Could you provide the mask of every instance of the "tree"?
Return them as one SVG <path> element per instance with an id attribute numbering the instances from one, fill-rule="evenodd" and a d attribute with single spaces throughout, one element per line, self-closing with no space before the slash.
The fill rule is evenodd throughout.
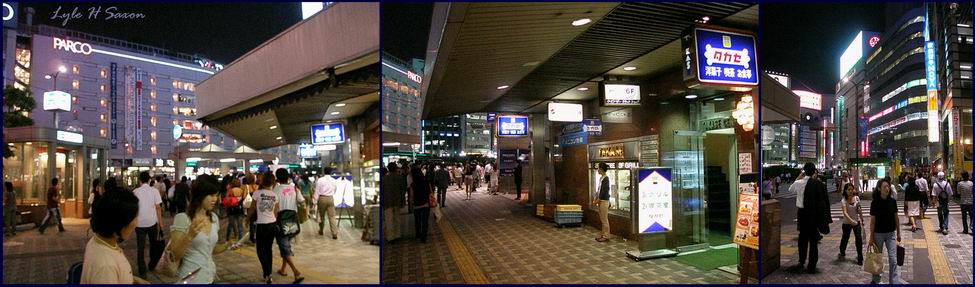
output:
<path id="1" fill-rule="evenodd" d="M 27 115 L 36 107 L 36 103 L 29 90 L 23 90 L 7 85 L 4 89 L 3 93 L 4 103 L 4 128 L 9 128 L 25 126 L 32 126 L 35 122 Z M 4 150 L 3 157 L 6 158 L 12 156 L 13 152 L 9 145 L 7 145 L 4 138 Z"/>

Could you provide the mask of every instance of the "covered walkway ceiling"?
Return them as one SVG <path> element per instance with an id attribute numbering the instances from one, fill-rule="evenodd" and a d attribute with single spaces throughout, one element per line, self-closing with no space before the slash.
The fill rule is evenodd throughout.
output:
<path id="1" fill-rule="evenodd" d="M 682 32 L 706 16 L 712 19 L 710 23 L 753 29 L 757 24 L 758 5 L 751 3 L 728 3 L 464 3 L 436 4 L 434 9 L 446 9 L 443 19 L 435 17 L 431 30 L 431 38 L 443 34 L 439 42 L 431 40 L 427 62 L 434 64 L 427 77 L 431 81 L 425 92 L 423 118 L 429 118 L 477 112 L 529 112 L 544 102 L 607 74 L 641 76 L 677 66 L 680 59 L 680 37 Z M 641 60 L 645 68 L 624 74 L 620 67 Z M 563 96 L 567 100 L 590 99 L 596 95 L 596 88 L 589 88 L 589 94 Z M 581 26 L 573 26 L 572 21 L 588 17 L 594 22 Z"/>
<path id="2" fill-rule="evenodd" d="M 343 120 L 360 114 L 378 101 L 380 79 L 379 54 L 379 3 L 338 3 L 281 33 L 243 56 L 197 86 L 199 120 L 209 126 L 229 135 L 244 144 L 258 150 L 289 144 L 310 143 L 310 125 L 332 120 Z"/>

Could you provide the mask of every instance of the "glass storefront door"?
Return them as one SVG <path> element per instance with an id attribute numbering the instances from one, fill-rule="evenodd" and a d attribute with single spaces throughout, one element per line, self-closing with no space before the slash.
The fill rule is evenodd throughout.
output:
<path id="1" fill-rule="evenodd" d="M 684 252 L 709 248 L 707 229 L 706 227 L 707 219 L 706 215 L 707 199 L 704 183 L 703 133 L 695 131 L 674 131 L 674 150 L 671 165 L 674 171 L 674 191 L 676 195 L 677 205 L 674 216 L 674 239 L 677 252 Z"/>

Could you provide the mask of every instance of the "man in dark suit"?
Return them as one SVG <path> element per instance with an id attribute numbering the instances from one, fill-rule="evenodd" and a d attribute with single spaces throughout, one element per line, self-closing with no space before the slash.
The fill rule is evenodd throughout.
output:
<path id="1" fill-rule="evenodd" d="M 818 260 L 818 243 L 821 231 L 828 233 L 830 218 L 826 184 L 819 179 L 815 164 L 807 163 L 803 166 L 803 171 L 790 189 L 796 188 L 797 195 L 799 242 L 799 265 L 794 268 L 801 272 L 808 256 L 809 261 L 804 271 L 811 274 L 818 273 L 816 267 Z"/>
<path id="2" fill-rule="evenodd" d="M 450 183 L 450 176 L 444 164 L 439 164 L 437 169 L 434 173 L 434 182 L 437 189 L 437 199 L 439 206 L 445 208 L 446 195 L 447 189 Z"/>
<path id="3" fill-rule="evenodd" d="M 516 162 L 516 165 L 514 169 L 514 179 L 516 187 L 516 200 L 520 200 L 521 198 L 521 192 L 523 179 L 522 170 L 522 162 L 519 158 Z"/>

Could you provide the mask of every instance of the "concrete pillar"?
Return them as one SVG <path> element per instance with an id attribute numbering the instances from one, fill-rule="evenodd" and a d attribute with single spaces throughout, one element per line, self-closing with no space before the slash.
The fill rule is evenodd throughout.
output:
<path id="1" fill-rule="evenodd" d="M 364 140 L 363 130 L 365 124 L 358 120 L 349 121 L 348 127 L 346 130 L 349 139 L 348 143 L 351 151 L 348 155 L 349 163 L 347 171 L 353 176 L 353 184 L 358 187 L 359 193 L 354 195 L 354 202 L 352 205 L 352 212 L 354 219 L 354 223 L 355 227 L 360 227 L 364 226 L 364 207 L 361 203 L 363 194 L 363 183 L 364 176 L 361 171 L 363 163 L 361 155 L 360 145 Z"/>
<path id="2" fill-rule="evenodd" d="M 542 204 L 546 203 L 545 171 L 546 167 L 549 163 L 546 148 L 547 129 L 548 123 L 544 114 L 532 114 L 531 119 L 530 147 L 531 153 L 531 157 L 529 166 L 530 170 L 526 178 L 530 178 L 529 186 L 529 203 L 533 205 Z"/>
<path id="3" fill-rule="evenodd" d="M 57 174 L 56 173 L 56 153 L 57 141 L 52 141 L 48 143 L 48 150 L 47 152 L 48 156 L 47 177 L 43 179 L 44 186 L 48 186 L 50 184 L 50 180 L 54 178 Z M 46 189 L 42 191 L 46 194 L 46 190 Z"/>

